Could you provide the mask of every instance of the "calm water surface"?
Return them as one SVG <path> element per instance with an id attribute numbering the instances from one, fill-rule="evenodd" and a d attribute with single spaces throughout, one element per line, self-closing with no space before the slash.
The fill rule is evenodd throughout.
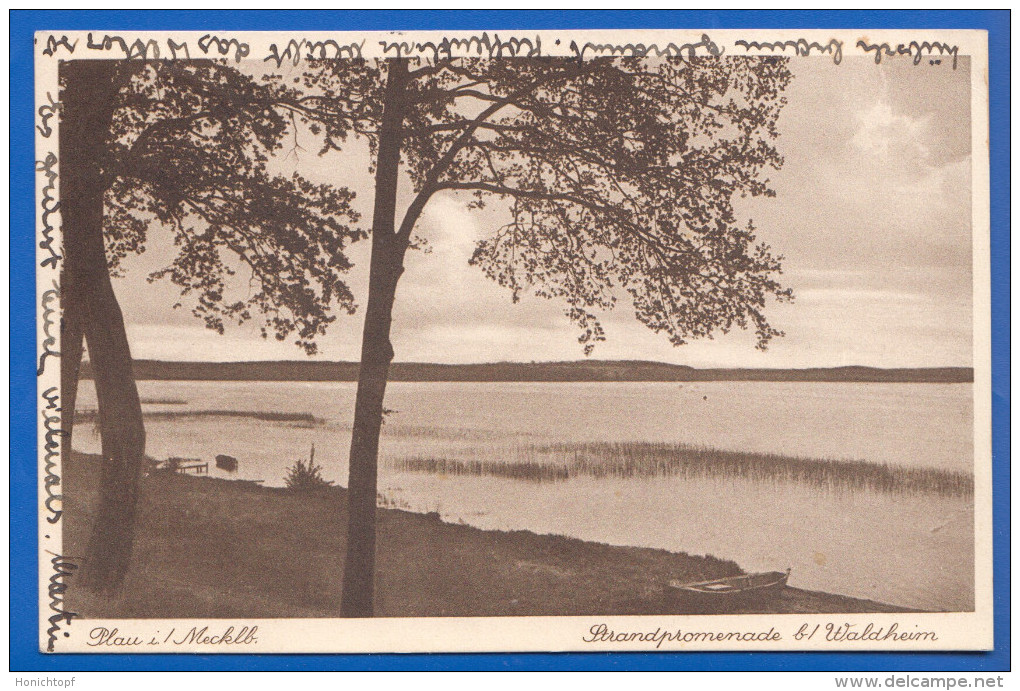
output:
<path id="1" fill-rule="evenodd" d="M 570 442 L 670 442 L 825 459 L 855 459 L 909 466 L 972 472 L 972 385 L 938 385 L 735 382 L 686 383 L 390 383 L 381 449 L 380 490 L 389 504 L 417 511 L 439 511 L 445 519 L 482 527 L 556 533 L 613 544 L 647 546 L 732 559 L 747 570 L 793 568 L 791 585 L 876 599 L 918 608 L 962 610 L 973 608 L 973 500 L 923 495 L 827 491 L 790 482 L 761 483 L 741 478 L 576 479 L 546 484 L 494 477 L 447 476 L 400 472 L 386 464 L 402 457 L 426 455 L 452 459 L 503 460 L 516 457 L 521 446 Z M 139 384 L 143 399 L 179 400 L 185 404 L 145 403 L 147 413 L 221 410 L 310 413 L 324 423 L 268 422 L 245 417 L 189 416 L 147 421 L 148 453 L 157 459 L 179 456 L 210 460 L 218 453 L 240 458 L 238 473 L 220 475 L 282 485 L 286 467 L 308 457 L 311 444 L 327 478 L 345 485 L 355 383 L 255 382 L 143 382 Z M 75 447 L 98 452 L 99 440 L 85 425 L 75 437 Z M 80 408 L 95 408 L 93 383 L 83 381 Z"/>

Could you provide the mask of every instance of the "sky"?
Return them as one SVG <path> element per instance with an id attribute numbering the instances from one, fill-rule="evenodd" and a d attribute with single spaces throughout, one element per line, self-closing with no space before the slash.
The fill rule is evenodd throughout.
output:
<path id="1" fill-rule="evenodd" d="M 971 142 L 969 61 L 961 59 L 955 72 L 948 62 L 939 66 L 853 57 L 836 66 L 828 56 L 792 59 L 793 78 L 780 121 L 777 145 L 786 162 L 779 171 L 768 171 L 776 198 L 740 200 L 737 215 L 755 221 L 759 237 L 785 258 L 783 281 L 796 294 L 793 304 L 768 304 L 770 323 L 787 333 L 762 352 L 755 349 L 753 333 L 737 332 L 676 347 L 637 321 L 626 299 L 602 317 L 607 339 L 596 346 L 591 358 L 652 360 L 701 367 L 819 367 L 857 364 L 884 367 L 970 366 L 972 362 Z M 469 211 L 466 197 L 445 193 L 431 200 L 415 230 L 430 243 L 432 253 L 410 252 L 395 303 L 392 339 L 397 361 L 463 362 L 583 360 L 576 327 L 563 315 L 564 304 L 528 296 L 513 305 L 510 294 L 467 264 L 475 243 L 503 223 L 496 212 Z M 293 343 L 261 339 L 257 322 L 229 328 L 224 336 L 208 330 L 186 310 L 170 309 L 181 298 L 169 282 L 148 283 L 144 277 L 170 260 L 172 248 L 153 231 L 147 252 L 124 263 L 124 276 L 114 280 L 135 359 L 211 361 L 308 358 Z M 342 313 L 319 343 L 318 360 L 358 360 L 363 312 L 352 317 Z M 354 152 L 353 161 L 315 155 L 316 147 L 309 140 L 296 165 L 303 175 L 326 182 L 341 171 L 366 170 L 364 150 Z M 366 299 L 369 242 L 350 252 L 357 266 L 348 278 L 361 306 Z M 366 175 L 340 182 L 355 189 L 364 218 L 371 218 L 371 180 Z"/>

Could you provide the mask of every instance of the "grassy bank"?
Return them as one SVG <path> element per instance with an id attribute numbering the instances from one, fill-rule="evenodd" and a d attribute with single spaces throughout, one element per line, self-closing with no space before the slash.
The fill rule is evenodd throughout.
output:
<path id="1" fill-rule="evenodd" d="M 116 598 L 101 598 L 72 585 L 66 599 L 69 609 L 88 617 L 334 617 L 339 611 L 346 519 L 345 494 L 342 489 L 307 495 L 240 482 L 157 473 L 143 479 L 133 561 L 123 592 Z M 611 546 L 525 532 L 484 531 L 398 510 L 379 509 L 376 614 L 382 616 L 446 616 L 668 614 L 662 588 L 669 579 L 698 580 L 741 573 L 737 564 L 708 556 L 694 556 L 651 549 Z M 86 559 L 87 536 L 96 503 L 96 458 L 75 453 L 63 471 L 64 509 L 64 554 Z M 888 605 L 788 587 L 768 608 L 748 611 L 799 612 L 870 612 L 899 610 Z"/>

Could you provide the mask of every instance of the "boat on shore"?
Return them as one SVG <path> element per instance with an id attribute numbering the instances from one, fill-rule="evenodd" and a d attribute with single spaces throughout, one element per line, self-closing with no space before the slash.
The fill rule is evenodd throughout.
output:
<path id="1" fill-rule="evenodd" d="M 215 463 L 217 468 L 231 472 L 236 472 L 238 469 L 238 462 L 237 458 L 228 455 L 220 454 L 215 456 Z"/>
<path id="2" fill-rule="evenodd" d="M 698 582 L 684 583 L 677 580 L 670 581 L 666 588 L 667 599 L 682 613 L 726 613 L 742 608 L 763 605 L 774 599 L 786 586 L 790 575 L 790 568 L 783 572 L 776 571 L 750 574 Z"/>

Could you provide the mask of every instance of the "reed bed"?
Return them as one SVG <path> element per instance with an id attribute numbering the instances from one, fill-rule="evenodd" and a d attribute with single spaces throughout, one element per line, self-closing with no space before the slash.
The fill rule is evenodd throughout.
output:
<path id="1" fill-rule="evenodd" d="M 963 472 L 925 468 L 915 468 L 857 460 L 833 460 L 793 457 L 774 454 L 730 451 L 681 444 L 665 443 L 592 442 L 526 446 L 508 452 L 515 460 L 464 460 L 427 456 L 406 457 L 390 461 L 392 466 L 403 471 L 455 475 L 493 476 L 536 482 L 557 482 L 579 477 L 610 478 L 700 478 L 705 477 L 738 478 L 759 482 L 786 482 L 806 484 L 830 491 L 852 491 L 869 490 L 887 493 L 922 493 L 948 497 L 966 498 L 973 496 L 973 475 Z"/>
<path id="2" fill-rule="evenodd" d="M 523 436 L 531 436 L 516 430 L 496 430 L 462 427 L 439 427 L 423 425 L 407 425 L 388 422 L 382 428 L 382 437 L 403 438 L 434 439 L 448 441 L 479 441 L 483 442 L 500 440 L 519 439 Z"/>
<path id="3" fill-rule="evenodd" d="M 304 423 L 310 425 L 319 425 L 324 424 L 324 420 L 316 417 L 309 413 L 298 413 L 230 410 L 195 410 L 191 411 L 143 411 L 143 419 L 161 421 L 185 418 L 204 417 L 224 417 L 247 418 L 270 422 L 285 422 Z M 98 421 L 98 411 L 94 409 L 80 409 L 75 412 L 75 423 L 81 422 L 85 423 Z"/>
<path id="4" fill-rule="evenodd" d="M 474 441 L 481 442 L 504 441 L 525 438 L 533 435 L 515 430 L 498 430 L 464 427 L 454 427 L 401 424 L 385 418 L 381 433 L 383 439 L 407 439 L 436 440 L 456 442 L 469 442 Z M 352 432 L 352 424 L 332 421 L 326 426 L 331 430 L 346 432 Z"/>
<path id="5" fill-rule="evenodd" d="M 404 471 L 451 475 L 493 476 L 526 481 L 543 482 L 568 480 L 581 474 L 565 466 L 550 463 L 519 461 L 502 461 L 456 460 L 426 456 L 399 458 L 389 462 L 391 466 Z"/>

